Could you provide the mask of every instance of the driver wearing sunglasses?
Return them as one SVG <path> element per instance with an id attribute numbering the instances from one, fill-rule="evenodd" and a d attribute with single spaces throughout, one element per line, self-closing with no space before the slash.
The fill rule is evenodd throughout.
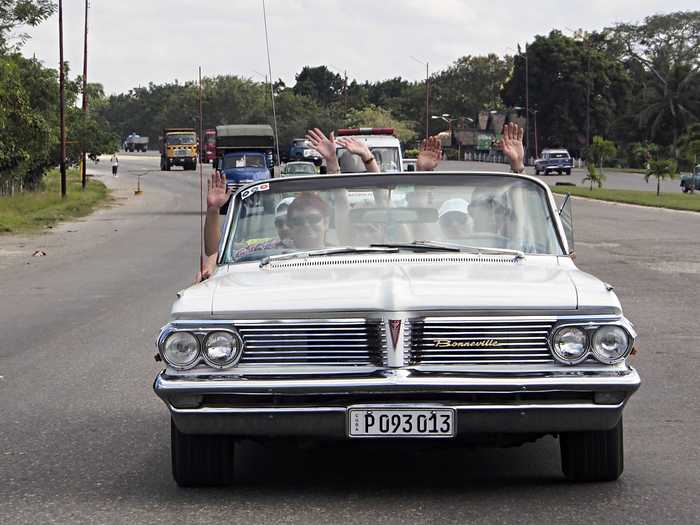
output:
<path id="1" fill-rule="evenodd" d="M 327 247 L 326 236 L 330 222 L 330 206 L 316 194 L 304 193 L 296 197 L 293 202 L 288 206 L 286 218 L 290 236 L 295 248 L 302 250 L 313 250 Z"/>

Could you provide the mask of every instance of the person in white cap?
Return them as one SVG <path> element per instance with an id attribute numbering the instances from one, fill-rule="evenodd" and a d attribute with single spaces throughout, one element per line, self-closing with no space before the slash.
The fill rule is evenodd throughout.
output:
<path id="1" fill-rule="evenodd" d="M 277 230 L 280 241 L 287 247 L 293 247 L 293 242 L 291 238 L 291 231 L 287 219 L 287 210 L 290 204 L 294 201 L 295 197 L 286 197 L 277 204 L 275 208 L 275 226 Z"/>
<path id="2" fill-rule="evenodd" d="M 445 201 L 440 207 L 438 213 L 439 222 L 442 233 L 446 239 L 453 240 L 457 240 L 466 238 L 471 230 L 471 220 L 469 216 L 468 209 L 469 204 L 466 200 L 459 198 L 453 198 Z"/>

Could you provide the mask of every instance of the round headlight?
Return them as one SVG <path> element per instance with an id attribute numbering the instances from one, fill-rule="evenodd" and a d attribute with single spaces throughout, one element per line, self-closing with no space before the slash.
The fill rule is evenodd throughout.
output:
<path id="1" fill-rule="evenodd" d="M 622 327 L 611 325 L 599 327 L 594 334 L 592 340 L 592 348 L 595 358 L 601 362 L 608 364 L 612 364 L 623 360 L 626 356 L 629 346 L 629 338 L 627 333 Z"/>
<path id="2" fill-rule="evenodd" d="M 209 334 L 205 340 L 203 354 L 206 362 L 216 368 L 222 368 L 230 366 L 234 364 L 240 356 L 242 346 L 242 342 L 238 334 L 225 331 L 216 331 Z"/>
<path id="3" fill-rule="evenodd" d="M 563 327 L 556 331 L 552 340 L 552 348 L 555 358 L 559 361 L 566 364 L 576 364 L 584 360 L 587 354 L 587 338 L 585 333 L 581 328 L 569 326 L 570 327 Z"/>
<path id="4" fill-rule="evenodd" d="M 175 332 L 169 335 L 166 339 L 163 346 L 163 357 L 167 363 L 176 368 L 187 368 L 195 363 L 199 355 L 199 344 L 195 336 L 191 333 L 182 331 L 183 332 Z"/>

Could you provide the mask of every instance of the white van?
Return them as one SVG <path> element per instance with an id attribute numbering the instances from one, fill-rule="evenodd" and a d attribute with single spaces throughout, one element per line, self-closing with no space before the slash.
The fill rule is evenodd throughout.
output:
<path id="1" fill-rule="evenodd" d="M 367 143 L 379 166 L 381 172 L 403 172 L 403 162 L 399 139 L 395 137 L 393 128 L 347 128 L 337 130 L 336 137 L 350 137 Z M 336 152 L 342 173 L 361 173 L 366 171 L 364 164 L 358 156 L 350 153 L 343 148 L 339 147 Z"/>

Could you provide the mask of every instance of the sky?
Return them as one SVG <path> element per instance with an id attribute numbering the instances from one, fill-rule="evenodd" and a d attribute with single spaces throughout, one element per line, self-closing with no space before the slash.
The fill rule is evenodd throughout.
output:
<path id="1" fill-rule="evenodd" d="M 566 32 L 574 29 L 596 30 L 621 22 L 638 22 L 652 14 L 698 9 L 697 0 L 532 0 L 522 3 L 500 0 L 266 0 L 272 75 L 290 85 L 303 66 L 325 65 L 351 79 L 375 81 L 400 76 L 411 81 L 425 78 L 427 61 L 430 72 L 444 69 L 461 56 L 494 53 L 499 55 L 513 54 L 516 47 L 556 29 Z M 231 74 L 262 81 L 268 72 L 262 0 L 89 0 L 88 80 L 103 84 L 107 94 L 125 92 L 134 87 L 155 83 L 196 80 L 199 65 L 204 76 Z M 71 67 L 71 77 L 82 72 L 84 0 L 64 0 L 64 54 Z M 34 55 L 50 68 L 58 65 L 58 17 L 54 16 L 37 27 L 21 29 L 31 37 L 23 48 L 24 55 Z"/>

